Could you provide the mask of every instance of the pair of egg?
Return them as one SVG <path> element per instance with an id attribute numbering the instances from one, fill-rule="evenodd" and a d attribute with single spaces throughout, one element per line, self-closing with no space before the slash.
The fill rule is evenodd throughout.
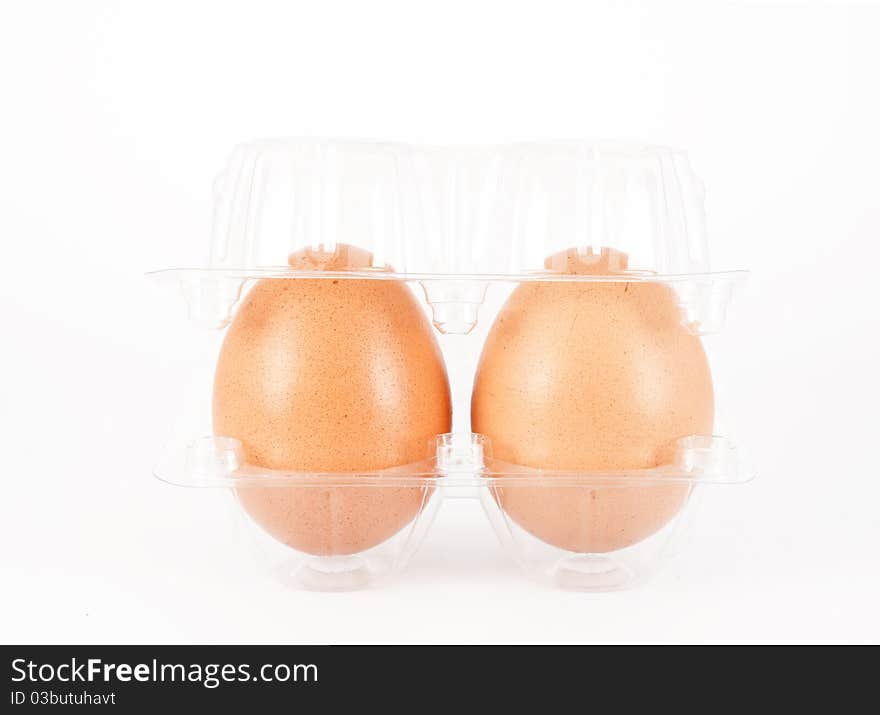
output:
<path id="1" fill-rule="evenodd" d="M 451 430 L 450 388 L 442 355 L 431 326 L 408 286 L 395 280 L 302 278 L 258 281 L 243 302 L 225 338 L 215 374 L 213 413 L 215 433 L 241 441 L 248 463 L 269 469 L 325 473 L 364 473 L 423 461 L 432 438 Z M 489 333 L 477 370 L 472 399 L 472 429 L 490 438 L 493 455 L 490 466 L 503 476 L 505 465 L 561 472 L 597 472 L 649 468 L 672 462 L 675 441 L 687 435 L 711 433 L 714 397 L 707 360 L 699 339 L 684 328 L 671 289 L 655 282 L 547 282 L 522 283 L 514 290 Z M 340 555 L 361 552 L 388 539 L 413 520 L 431 494 L 430 487 L 271 487 L 238 488 L 239 501 L 255 522 L 276 539 L 297 550 L 316 555 Z M 661 529 L 687 499 L 687 485 L 554 486 L 550 483 L 493 487 L 495 498 L 509 518 L 541 540 L 572 552 L 606 552 L 632 545 Z M 614 251 L 581 254 L 573 250 L 548 258 L 547 267 L 555 272 L 590 275 L 625 275 L 627 257 Z M 338 246 L 334 252 L 306 250 L 290 255 L 289 264 L 296 269 L 339 271 L 370 268 L 372 255 L 354 247 Z"/>

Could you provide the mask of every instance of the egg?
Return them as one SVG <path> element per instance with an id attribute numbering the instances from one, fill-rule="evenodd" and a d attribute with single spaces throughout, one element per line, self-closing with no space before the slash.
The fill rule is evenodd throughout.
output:
<path id="1" fill-rule="evenodd" d="M 627 255 L 607 248 L 598 254 L 571 249 L 547 258 L 546 267 L 557 273 L 634 278 L 612 282 L 537 281 L 520 283 L 505 303 L 489 333 L 478 366 L 472 398 L 472 429 L 490 438 L 495 461 L 539 470 L 579 473 L 653 468 L 673 461 L 677 439 L 694 434 L 711 434 L 715 412 L 710 369 L 701 341 L 685 327 L 672 288 L 659 282 L 635 280 L 638 276 L 627 269 Z M 548 544 L 573 552 L 609 552 L 635 544 L 661 529 L 676 514 L 690 494 L 687 483 L 627 485 L 623 482 L 577 486 L 505 486 L 502 475 L 494 494 L 501 508 L 516 524 Z"/>
<path id="2" fill-rule="evenodd" d="M 435 437 L 450 430 L 451 416 L 450 391 L 444 363 L 431 326 L 408 285 L 397 280 L 323 277 L 259 279 L 244 299 L 227 332 L 218 359 L 214 381 L 213 418 L 215 434 L 240 440 L 248 464 L 273 470 L 315 473 L 341 472 L 353 475 L 423 462 Z M 253 520 L 274 538 L 295 549 L 314 555 L 354 554 L 380 544 L 412 521 L 432 492 L 424 486 L 269 486 L 237 488 L 238 500 Z M 337 245 L 334 250 L 306 249 L 288 257 L 292 268 L 320 271 L 371 270 L 372 254 L 352 246 Z"/>

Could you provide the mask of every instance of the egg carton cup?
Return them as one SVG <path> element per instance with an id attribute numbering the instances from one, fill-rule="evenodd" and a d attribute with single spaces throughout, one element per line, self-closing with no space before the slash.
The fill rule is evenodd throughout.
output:
<path id="1" fill-rule="evenodd" d="M 214 186 L 215 207 L 209 257 L 206 266 L 153 271 L 151 280 L 180 291 L 196 335 L 211 342 L 197 375 L 213 374 L 219 343 L 249 290 L 262 280 L 395 280 L 412 288 L 436 331 L 445 361 L 462 358 L 451 378 L 452 433 L 436 436 L 426 448 L 424 461 L 377 471 L 323 473 L 271 470 L 248 464 L 242 444 L 232 437 L 210 433 L 210 394 L 196 398 L 198 417 L 185 420 L 184 436 L 163 451 L 153 473 L 161 480 L 177 486 L 226 489 L 243 508 L 249 490 L 276 490 L 292 503 L 321 504 L 320 512 L 306 513 L 324 537 L 311 549 L 273 537 L 242 508 L 235 509 L 261 562 L 283 583 L 314 590 L 347 590 L 368 587 L 400 571 L 419 547 L 445 498 L 478 498 L 503 547 L 529 577 L 556 587 L 589 591 L 613 590 L 633 585 L 652 575 L 681 544 L 704 488 L 746 483 L 755 472 L 738 447 L 724 434 L 691 435 L 678 440 L 670 463 L 655 468 L 599 472 L 539 470 L 496 460 L 489 438 L 470 431 L 469 408 L 476 359 L 505 298 L 522 282 L 660 283 L 673 293 L 683 327 L 696 336 L 715 335 L 724 325 L 731 302 L 748 273 L 710 270 L 702 187 L 681 151 L 654 146 L 581 142 L 529 143 L 492 147 L 418 147 L 399 144 L 310 139 L 257 141 L 238 146 Z M 361 549 L 351 542 L 347 521 L 353 512 L 382 502 L 384 494 L 404 498 L 412 512 L 381 539 Z M 587 264 L 595 260 L 626 272 L 614 275 L 571 274 L 565 262 L 571 258 Z M 284 265 L 287 256 L 305 251 L 314 265 Z M 551 518 L 564 508 L 565 519 Z"/>
<path id="2" fill-rule="evenodd" d="M 280 489 L 306 496 L 317 491 L 330 503 L 323 525 L 330 537 L 326 544 L 330 551 L 345 551 L 344 536 L 352 500 L 382 500 L 382 490 L 394 490 L 397 496 L 408 491 L 419 504 L 416 515 L 384 542 L 359 552 L 328 555 L 310 554 L 276 541 L 240 510 L 255 551 L 280 581 L 311 590 L 349 590 L 367 587 L 403 569 L 422 542 L 445 498 L 477 498 L 506 552 L 535 580 L 573 590 L 612 590 L 631 586 L 653 574 L 669 555 L 674 554 L 702 486 L 742 484 L 752 480 L 754 471 L 733 443 L 720 436 L 689 436 L 678 441 L 673 463 L 656 468 L 587 473 L 540 470 L 492 459 L 490 439 L 476 433 L 451 433 L 437 437 L 425 461 L 384 470 L 348 473 L 271 470 L 246 464 L 241 443 L 232 437 L 204 436 L 178 448 L 169 447 L 153 472 L 158 479 L 175 486 L 230 489 L 236 499 L 245 489 Z M 568 538 L 590 540 L 593 523 L 606 518 L 601 505 L 620 506 L 637 516 L 642 509 L 656 509 L 658 494 L 670 494 L 675 502 L 670 513 L 661 515 L 656 528 L 625 547 L 592 551 L 567 549 L 548 542 L 523 528 L 512 513 L 511 504 L 534 503 L 545 496 L 583 507 Z"/>

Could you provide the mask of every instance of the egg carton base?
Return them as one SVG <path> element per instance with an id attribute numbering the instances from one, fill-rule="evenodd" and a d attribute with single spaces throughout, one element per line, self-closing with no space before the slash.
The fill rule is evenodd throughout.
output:
<path id="1" fill-rule="evenodd" d="M 516 525 L 490 495 L 483 503 L 484 511 L 507 557 L 518 566 L 528 580 L 547 588 L 584 592 L 600 592 L 624 590 L 642 586 L 677 554 L 687 535 L 699 500 L 695 498 L 699 489 L 693 489 L 690 496 L 673 517 L 655 533 L 627 547 L 608 552 L 572 552 L 545 542 Z M 236 520 L 243 526 L 248 556 L 276 582 L 289 589 L 325 592 L 342 592 L 370 589 L 393 583 L 415 557 L 444 500 L 436 491 L 423 509 L 409 524 L 385 541 L 361 553 L 342 555 L 317 555 L 304 553 L 280 543 L 268 534 L 241 509 L 236 509 Z"/>

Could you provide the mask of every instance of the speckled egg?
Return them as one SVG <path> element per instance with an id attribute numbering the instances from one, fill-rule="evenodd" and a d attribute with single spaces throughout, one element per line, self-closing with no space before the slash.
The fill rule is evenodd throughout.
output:
<path id="1" fill-rule="evenodd" d="M 607 472 L 658 467 L 673 461 L 677 439 L 694 434 L 712 434 L 714 409 L 712 379 L 702 343 L 683 325 L 673 290 L 660 282 L 642 281 L 628 271 L 626 255 L 604 248 L 600 254 L 570 250 L 547 258 L 547 269 L 568 274 L 634 276 L 630 282 L 532 282 L 519 284 L 502 309 L 487 338 L 479 364 L 472 399 L 472 429 L 491 438 L 495 459 L 535 469 L 564 472 Z M 502 509 L 516 524 L 547 543 L 574 552 L 609 552 L 637 543 L 662 528 L 676 514 L 689 495 L 689 486 L 681 483 L 637 486 L 592 484 L 572 487 L 534 486 L 502 486 L 494 493 Z"/>
<path id="2" fill-rule="evenodd" d="M 240 439 L 248 463 L 269 469 L 319 473 L 340 472 L 353 474 L 425 461 L 432 438 L 450 430 L 451 412 L 449 386 L 440 350 L 431 326 L 407 284 L 383 279 L 301 278 L 260 279 L 249 291 L 228 330 L 218 360 L 214 385 L 213 414 L 215 434 Z M 432 493 L 425 487 L 240 487 L 237 492 L 240 503 L 256 523 L 281 542 L 311 555 L 337 555 L 357 553 L 383 542 L 412 521 Z M 370 268 L 372 255 L 359 249 L 339 245 L 333 251 L 305 250 L 289 256 L 293 268 L 336 272 Z"/>

